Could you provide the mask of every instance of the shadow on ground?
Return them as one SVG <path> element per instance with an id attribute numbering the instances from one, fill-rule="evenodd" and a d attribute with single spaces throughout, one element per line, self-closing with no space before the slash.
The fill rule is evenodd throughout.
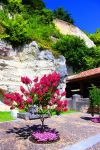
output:
<path id="1" fill-rule="evenodd" d="M 39 124 L 40 125 L 35 125 L 31 126 L 27 125 L 25 127 L 19 128 L 13 127 L 15 128 L 10 129 L 7 131 L 6 132 L 7 134 L 11 134 L 14 133 L 18 136 L 17 137 L 21 138 L 26 139 L 31 136 L 32 132 L 35 131 L 41 130 L 41 125 Z M 49 129 L 48 126 L 45 125 L 45 128 L 48 129 Z"/>
<path id="2" fill-rule="evenodd" d="M 85 116 L 79 118 L 83 119 L 87 121 L 89 121 L 93 118 L 91 117 L 83 117 Z"/>
<path id="3" fill-rule="evenodd" d="M 27 125 L 25 127 L 19 128 L 13 127 L 15 128 L 9 129 L 7 129 L 9 130 L 5 132 L 8 134 L 12 134 L 12 133 L 17 135 L 18 138 L 24 139 L 28 139 L 32 134 L 32 132 L 37 131 L 41 131 L 41 125 L 39 124 L 40 125 L 35 125 L 31 126 Z M 52 129 L 50 128 L 46 125 L 44 125 L 45 131 L 49 131 Z M 54 128 L 53 130 L 55 130 Z"/>

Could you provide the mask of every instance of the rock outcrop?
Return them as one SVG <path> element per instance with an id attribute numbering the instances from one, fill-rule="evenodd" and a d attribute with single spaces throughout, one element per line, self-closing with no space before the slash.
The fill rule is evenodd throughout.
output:
<path id="1" fill-rule="evenodd" d="M 67 22 L 57 19 L 56 19 L 53 21 L 54 23 L 60 31 L 62 34 L 67 35 L 74 35 L 80 37 L 82 40 L 83 38 L 86 44 L 89 48 L 96 46 L 95 45 L 92 40 L 90 40 L 88 36 L 81 30 L 77 27 Z"/>
<path id="2" fill-rule="evenodd" d="M 0 58 L 0 89 L 8 91 L 19 91 L 19 87 L 21 83 L 20 80 L 22 75 L 23 76 L 27 76 L 31 78 L 32 79 L 37 76 L 41 77 L 42 76 L 45 74 L 48 74 L 54 71 L 57 71 L 61 76 L 61 86 L 63 90 L 66 85 L 64 82 L 64 79 L 67 75 L 66 61 L 64 57 L 65 56 L 61 56 L 57 59 L 55 59 L 51 52 L 47 50 L 40 52 L 39 48 L 36 42 L 34 41 L 28 45 L 23 46 L 21 50 L 19 47 L 19 52 L 14 55 L 16 51 L 13 50 L 14 53 L 11 53 L 13 52 L 9 50 L 9 52 L 8 56 L 1 55 Z"/>

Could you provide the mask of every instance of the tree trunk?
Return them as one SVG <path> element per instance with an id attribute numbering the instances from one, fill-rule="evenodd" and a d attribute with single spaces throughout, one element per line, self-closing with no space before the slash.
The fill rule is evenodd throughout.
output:
<path id="1" fill-rule="evenodd" d="M 42 121 L 41 127 L 43 133 L 44 131 L 44 118 L 43 113 L 40 117 L 41 123 Z"/>

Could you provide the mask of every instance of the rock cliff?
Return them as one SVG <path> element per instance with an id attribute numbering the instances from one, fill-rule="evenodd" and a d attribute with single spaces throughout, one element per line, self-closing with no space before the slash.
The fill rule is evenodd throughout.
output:
<path id="1" fill-rule="evenodd" d="M 21 83 L 20 80 L 21 76 L 27 76 L 31 78 L 32 79 L 37 76 L 41 77 L 42 76 L 45 74 L 52 73 L 50 72 L 56 71 L 60 73 L 61 75 L 61 84 L 62 88 L 65 88 L 66 84 L 62 82 L 64 82 L 64 78 L 65 78 L 67 74 L 66 61 L 64 57 L 65 56 L 61 56 L 57 59 L 55 59 L 51 52 L 47 50 L 40 52 L 39 48 L 36 42 L 34 41 L 31 43 L 27 45 L 25 45 L 17 52 L 15 48 L 15 50 L 9 45 L 7 45 L 1 41 L 1 45 L 0 50 L 2 51 L 0 57 L 0 89 L 8 91 L 19 91 L 19 87 Z"/>
<path id="2" fill-rule="evenodd" d="M 54 23 L 60 31 L 62 34 L 67 35 L 67 34 L 70 35 L 74 35 L 80 37 L 82 40 L 83 38 L 86 44 L 89 48 L 96 46 L 95 45 L 92 40 L 90 40 L 88 36 L 81 30 L 77 27 L 67 22 L 57 19 L 56 19 L 53 21 Z"/>

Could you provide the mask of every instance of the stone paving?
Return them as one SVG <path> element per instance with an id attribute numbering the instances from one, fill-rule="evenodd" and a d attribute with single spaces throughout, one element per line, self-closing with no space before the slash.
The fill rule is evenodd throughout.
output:
<path id="1" fill-rule="evenodd" d="M 91 117 L 90 115 L 81 113 L 75 113 L 73 114 L 57 116 L 54 116 L 51 118 L 45 120 L 45 124 L 49 127 L 52 128 L 56 128 L 57 132 L 58 130 L 60 135 L 60 140 L 57 142 L 50 144 L 38 144 L 31 142 L 30 137 L 32 130 L 34 130 L 40 123 L 40 121 L 38 120 L 28 121 L 20 120 L 13 122 L 0 123 L 0 150 L 61 150 L 61 149 L 79 142 L 88 138 L 95 135 L 100 134 L 100 124 L 91 122 L 89 118 Z M 100 143 L 97 144 L 87 149 L 88 150 L 100 150 Z"/>

